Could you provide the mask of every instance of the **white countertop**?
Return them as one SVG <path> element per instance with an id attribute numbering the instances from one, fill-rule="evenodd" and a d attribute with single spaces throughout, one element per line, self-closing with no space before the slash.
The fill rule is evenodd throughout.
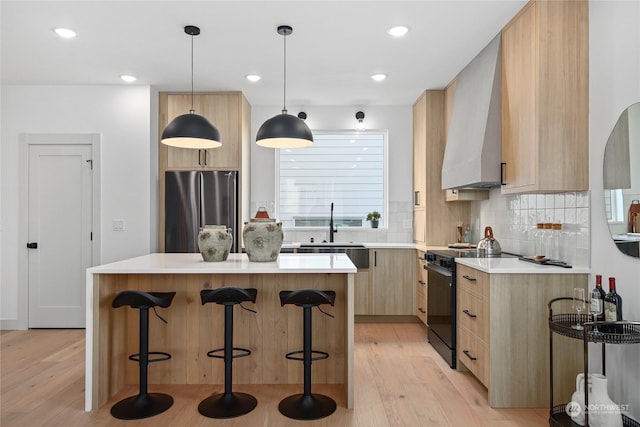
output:
<path id="1" fill-rule="evenodd" d="M 586 267 L 578 267 L 566 268 L 555 266 L 538 265 L 530 262 L 522 261 L 517 258 L 455 258 L 456 263 L 467 266 L 485 272 L 492 274 L 589 274 L 590 270 Z"/>
<path id="2" fill-rule="evenodd" d="M 613 240 L 616 241 L 640 242 L 640 233 L 627 233 L 625 234 L 616 234 L 612 235 Z"/>
<path id="3" fill-rule="evenodd" d="M 273 262 L 250 262 L 246 254 L 231 253 L 226 261 L 220 262 L 204 262 L 200 253 L 155 253 L 94 267 L 87 269 L 87 274 L 248 274 L 337 273 L 356 273 L 357 269 L 346 254 L 341 253 L 329 254 L 280 254 L 277 260 Z"/>

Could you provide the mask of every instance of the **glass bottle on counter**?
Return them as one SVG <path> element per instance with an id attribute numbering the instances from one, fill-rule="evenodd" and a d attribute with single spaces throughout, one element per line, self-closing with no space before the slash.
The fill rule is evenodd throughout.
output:
<path id="1" fill-rule="evenodd" d="M 534 235 L 535 252 L 534 255 L 544 255 L 544 234 L 543 223 L 537 223 L 536 226 L 536 231 Z"/>
<path id="2" fill-rule="evenodd" d="M 561 233 L 562 225 L 558 223 L 552 224 L 551 243 L 551 248 L 550 257 L 551 259 L 560 260 L 561 258 Z"/>
<path id="3" fill-rule="evenodd" d="M 544 223 L 543 226 L 544 233 L 543 234 L 543 243 L 542 249 L 543 251 L 541 255 L 543 255 L 550 260 L 552 257 L 553 240 L 552 238 L 553 234 L 552 225 L 551 223 Z"/>

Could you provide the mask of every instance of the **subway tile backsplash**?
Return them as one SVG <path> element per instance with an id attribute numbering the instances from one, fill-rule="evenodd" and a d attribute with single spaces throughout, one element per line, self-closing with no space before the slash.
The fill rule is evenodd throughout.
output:
<path id="1" fill-rule="evenodd" d="M 533 235 L 536 229 L 536 223 L 543 222 L 553 222 L 562 224 L 561 244 L 566 262 L 576 266 L 589 266 L 590 222 L 590 215 L 589 210 L 590 192 L 543 194 L 528 194 L 504 196 L 500 193 L 500 189 L 492 189 L 489 200 L 472 202 L 471 210 L 473 241 L 477 242 L 482 238 L 485 226 L 491 226 L 495 237 L 499 242 L 503 251 L 527 255 L 532 255 L 535 251 Z"/>

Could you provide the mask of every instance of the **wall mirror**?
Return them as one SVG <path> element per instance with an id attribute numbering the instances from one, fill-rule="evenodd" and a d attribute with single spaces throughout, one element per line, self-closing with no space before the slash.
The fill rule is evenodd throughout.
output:
<path id="1" fill-rule="evenodd" d="M 605 147 L 604 162 L 604 190 L 606 217 L 613 240 L 620 251 L 627 255 L 640 258 L 640 102 L 632 105 L 623 112 L 616 123 Z"/>

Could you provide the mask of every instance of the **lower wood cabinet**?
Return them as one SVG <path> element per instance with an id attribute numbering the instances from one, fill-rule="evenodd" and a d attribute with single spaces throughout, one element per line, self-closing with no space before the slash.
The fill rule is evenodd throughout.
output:
<path id="1" fill-rule="evenodd" d="M 415 292 L 415 314 L 422 323 L 427 324 L 427 270 L 424 268 L 426 261 L 424 257 L 425 251 L 416 250 L 416 269 Z"/>
<path id="2" fill-rule="evenodd" d="M 414 278 L 415 266 L 414 261 L 415 249 L 370 249 L 369 270 L 359 270 L 355 278 L 355 315 L 414 315 Z"/>
<path id="3" fill-rule="evenodd" d="M 549 406 L 549 341 L 547 304 L 551 299 L 563 296 L 571 296 L 574 287 L 587 288 L 588 274 L 490 274 L 458 263 L 456 280 L 457 286 L 457 347 L 458 369 L 470 371 L 488 390 L 489 403 L 491 407 L 500 408 L 512 407 L 543 408 Z M 554 372 L 573 373 L 554 385 L 555 394 L 569 398 L 575 389 L 575 372 L 580 372 L 583 367 L 581 342 L 574 343 L 569 341 L 557 346 L 563 354 L 554 360 Z"/>
<path id="4" fill-rule="evenodd" d="M 372 315 L 414 315 L 414 259 L 415 249 L 371 249 L 370 254 L 370 277 L 372 289 Z"/>

